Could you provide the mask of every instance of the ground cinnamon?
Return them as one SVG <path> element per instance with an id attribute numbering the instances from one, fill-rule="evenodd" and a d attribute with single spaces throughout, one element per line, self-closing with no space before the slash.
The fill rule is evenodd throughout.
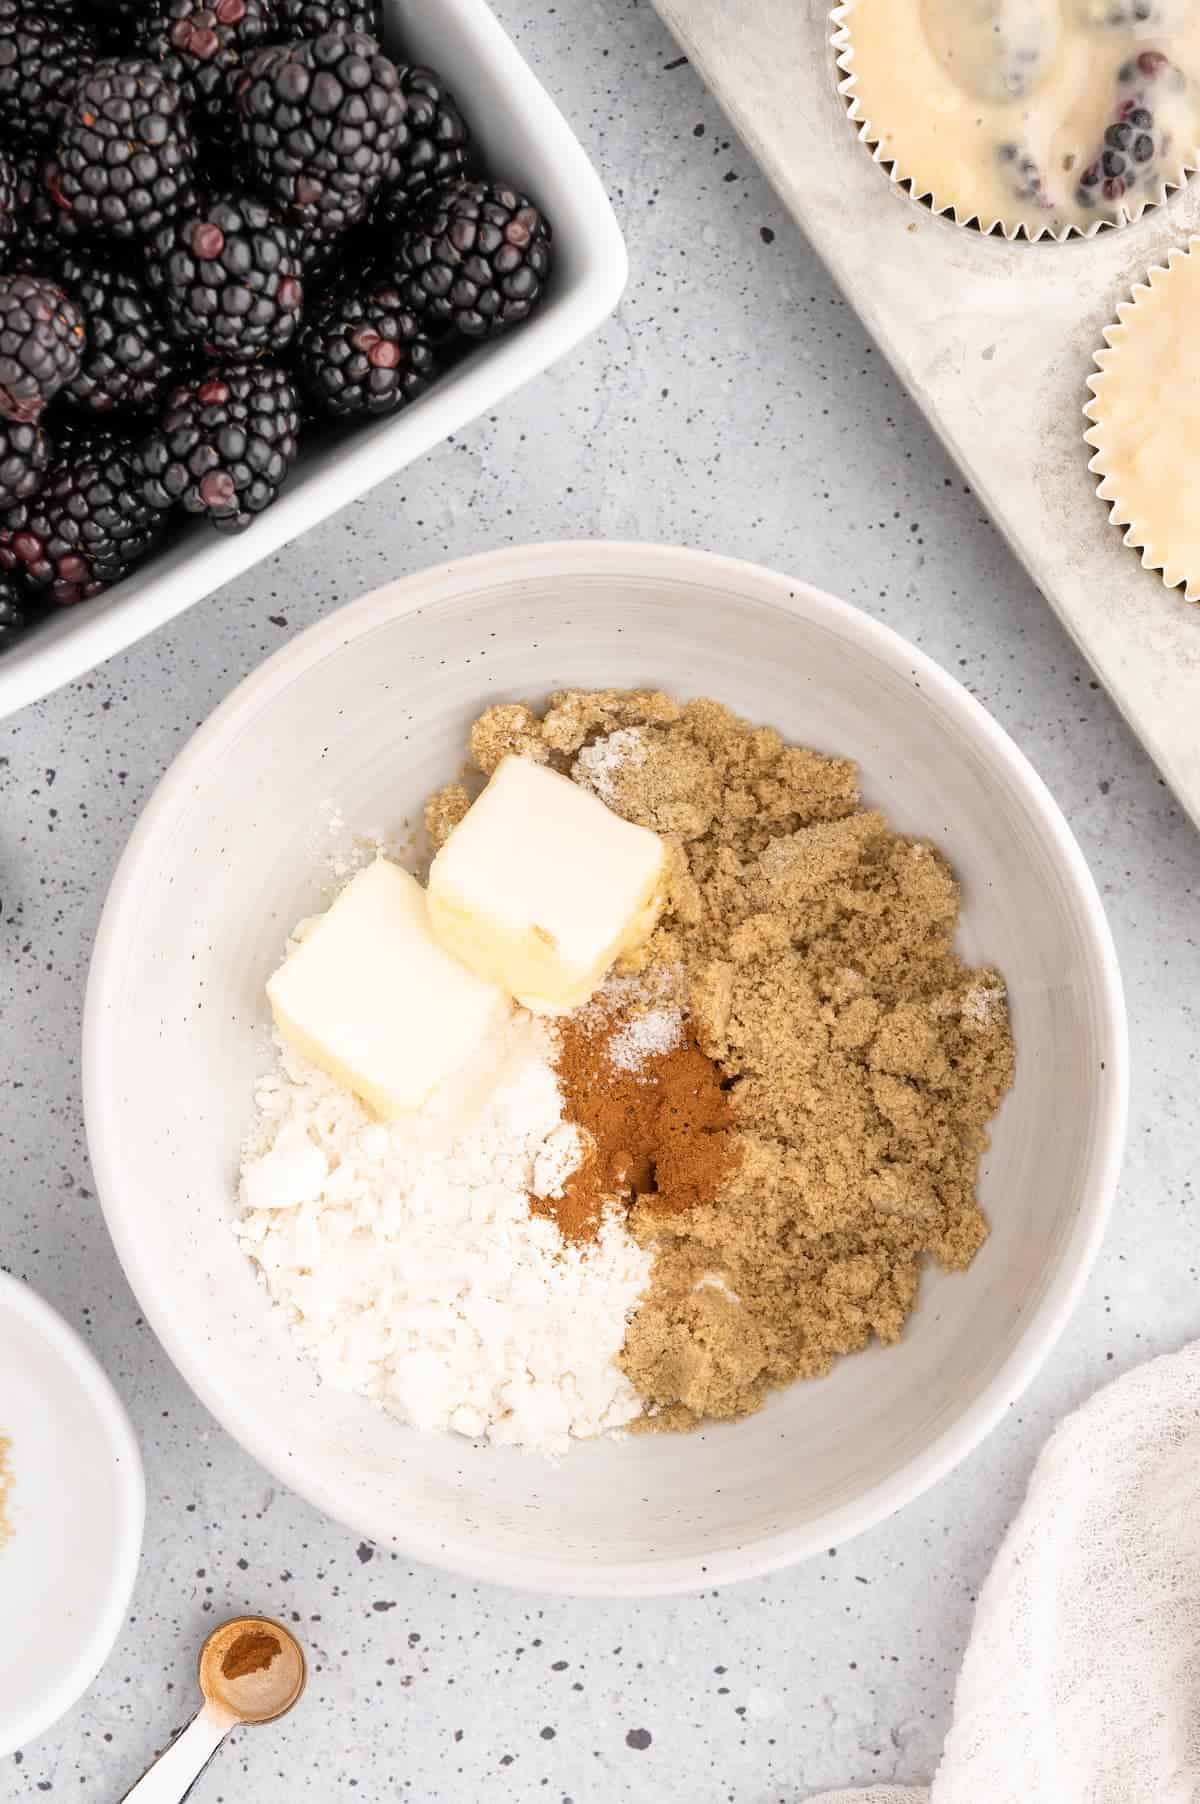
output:
<path id="1" fill-rule="evenodd" d="M 228 1680 L 237 1680 L 268 1668 L 282 1650 L 278 1638 L 266 1631 L 248 1631 L 236 1639 L 224 1654 L 221 1666 L 222 1676 Z"/>
<path id="2" fill-rule="evenodd" d="M 534 1211 L 555 1219 L 565 1238 L 576 1242 L 596 1237 L 606 1205 L 613 1201 L 626 1208 L 649 1202 L 656 1214 L 673 1215 L 713 1200 L 739 1161 L 732 1110 L 717 1067 L 675 1017 L 675 1031 L 660 1027 L 661 1010 L 639 1016 L 635 1009 L 605 1007 L 604 998 L 561 1023 L 557 1066 L 566 1120 L 581 1128 L 587 1152 L 559 1198 L 534 1200 Z"/>

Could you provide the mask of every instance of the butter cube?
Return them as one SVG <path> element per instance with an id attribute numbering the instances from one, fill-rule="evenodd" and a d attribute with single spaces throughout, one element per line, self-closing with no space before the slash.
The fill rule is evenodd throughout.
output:
<path id="1" fill-rule="evenodd" d="M 561 775 L 524 757 L 509 755 L 500 763 L 489 783 L 433 861 L 428 890 L 431 924 L 440 943 L 481 977 L 499 984 L 522 1005 L 540 1014 L 563 1014 L 587 1001 L 617 958 L 644 942 L 653 929 L 661 905 L 665 863 L 665 845 L 655 833 L 621 819 L 598 798 Z"/>
<path id="2" fill-rule="evenodd" d="M 266 990 L 282 1037 L 359 1097 L 382 1120 L 418 1109 L 441 1080 L 460 1066 L 510 1010 L 500 989 L 476 976 L 440 947 L 431 930 L 425 893 L 411 874 L 382 857 L 355 876 L 270 980 Z"/>

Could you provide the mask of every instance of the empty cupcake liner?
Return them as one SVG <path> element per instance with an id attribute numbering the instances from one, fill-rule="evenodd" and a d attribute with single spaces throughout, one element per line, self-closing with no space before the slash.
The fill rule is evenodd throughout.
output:
<path id="1" fill-rule="evenodd" d="M 957 201 L 954 197 L 938 193 L 881 142 L 882 122 L 870 120 L 858 94 L 851 20 L 859 0 L 845 0 L 830 11 L 831 41 L 839 74 L 838 89 L 859 138 L 895 186 L 921 206 L 963 228 L 984 235 L 999 235 L 1009 242 L 1062 243 L 1075 239 L 1085 241 L 1137 222 L 1167 202 L 1200 167 L 1200 160 L 1180 162 L 1177 176 L 1163 181 L 1154 194 L 1120 220 L 1098 219 L 1084 229 L 1073 223 L 1055 229 L 1033 218 L 990 217 Z"/>
<path id="2" fill-rule="evenodd" d="M 1129 415 L 1136 425 L 1143 464 L 1166 463 L 1179 490 L 1184 486 L 1177 453 L 1169 444 L 1159 450 L 1151 435 L 1158 419 L 1188 420 L 1187 398 L 1181 398 L 1176 413 L 1154 409 L 1152 387 L 1154 352 L 1165 350 L 1172 370 L 1178 366 L 1170 345 L 1171 327 L 1170 302 L 1181 298 L 1175 285 L 1185 281 L 1191 320 L 1200 306 L 1200 236 L 1193 236 L 1185 247 L 1172 248 L 1165 264 L 1154 265 L 1117 310 L 1117 318 L 1104 332 L 1105 345 L 1094 354 L 1098 371 L 1087 379 L 1093 398 L 1082 411 L 1093 423 L 1083 436 L 1094 452 L 1087 468 L 1098 477 L 1097 496 L 1109 506 L 1109 524 L 1124 529 L 1123 544 L 1141 552 L 1142 567 L 1159 573 L 1166 588 L 1183 588 L 1187 601 L 1200 601 L 1200 532 L 1195 533 L 1195 548 L 1186 543 L 1190 498 L 1182 493 L 1172 520 L 1158 521 L 1147 511 L 1143 489 L 1150 488 L 1152 501 L 1162 496 L 1162 485 L 1154 483 L 1152 467 L 1132 472 L 1125 466 L 1132 448 L 1122 428 L 1122 397 L 1129 395 Z"/>

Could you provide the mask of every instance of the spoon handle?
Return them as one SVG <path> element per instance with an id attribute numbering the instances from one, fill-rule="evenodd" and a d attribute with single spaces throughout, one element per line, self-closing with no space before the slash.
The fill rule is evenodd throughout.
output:
<path id="1" fill-rule="evenodd" d="M 120 1804 L 181 1804 L 191 1793 L 193 1786 L 232 1726 L 229 1722 L 218 1721 L 206 1708 L 199 1713 L 125 1795 Z"/>

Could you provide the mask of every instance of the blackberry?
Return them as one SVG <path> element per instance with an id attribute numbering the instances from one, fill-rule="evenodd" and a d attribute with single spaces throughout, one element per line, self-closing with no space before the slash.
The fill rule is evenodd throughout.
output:
<path id="1" fill-rule="evenodd" d="M 0 654 L 11 647 L 22 635 L 30 623 L 31 617 L 28 605 L 8 579 L 0 577 Z"/>
<path id="2" fill-rule="evenodd" d="M 1186 84 L 1186 78 L 1163 52 L 1149 50 L 1142 52 L 1122 65 L 1118 73 L 1118 83 L 1120 87 L 1129 88 L 1145 81 L 1156 82 L 1165 77 L 1173 88 L 1180 89 Z"/>
<path id="3" fill-rule="evenodd" d="M 200 345 L 208 355 L 242 361 L 287 348 L 299 327 L 304 291 L 298 234 L 277 221 L 263 202 L 249 195 L 227 195 L 213 199 L 201 209 L 180 216 L 155 237 L 148 266 L 149 281 L 163 293 L 169 324 L 176 337 Z"/>
<path id="4" fill-rule="evenodd" d="M 1105 149 L 1100 159 L 1105 177 L 1129 176 L 1135 165 L 1150 162 L 1155 155 L 1154 114 L 1146 107 L 1133 107 L 1123 119 L 1109 126 L 1105 133 Z"/>
<path id="5" fill-rule="evenodd" d="M 403 146 L 406 106 L 398 72 L 373 39 L 358 33 L 330 31 L 314 39 L 253 51 L 232 84 L 245 151 L 258 184 L 293 223 L 342 230 L 362 219 L 394 156 Z"/>
<path id="6" fill-rule="evenodd" d="M 95 59 L 96 49 L 87 30 L 66 5 L 26 0 L 0 0 L 0 131 L 21 148 L 55 141 L 69 91 Z"/>
<path id="7" fill-rule="evenodd" d="M 194 127 L 222 144 L 236 139 L 236 122 L 230 103 L 229 82 L 249 51 L 261 45 L 274 42 L 278 23 L 274 0 L 151 0 L 138 22 L 138 43 L 144 54 L 160 64 L 185 97 Z"/>
<path id="8" fill-rule="evenodd" d="M 1170 23 L 1171 7 L 1160 0 L 1083 0 L 1082 10 L 1084 23 L 1121 30 L 1127 30 L 1140 24 L 1151 24 L 1161 29 Z"/>
<path id="9" fill-rule="evenodd" d="M 471 151 L 470 135 L 458 107 L 439 76 L 427 67 L 400 68 L 400 86 L 407 102 L 407 135 L 391 159 L 379 205 L 380 218 L 391 227 L 406 225 L 410 209 L 427 194 L 465 178 Z"/>
<path id="10" fill-rule="evenodd" d="M 1156 85 L 1161 81 L 1174 88 L 1183 87 L 1186 77 L 1162 52 L 1144 51 L 1122 65 L 1118 73 L 1118 99 L 1114 118 L 1106 128 L 1099 155 L 1083 170 L 1075 193 L 1079 204 L 1092 209 L 1102 201 L 1117 204 L 1136 186 L 1150 191 L 1162 180 L 1161 161 L 1167 146 L 1149 101 Z"/>
<path id="11" fill-rule="evenodd" d="M 76 84 L 64 115 L 57 165 L 50 192 L 80 226 L 127 240 L 152 233 L 192 201 L 195 146 L 182 105 L 180 90 L 156 65 L 142 58 L 104 59 Z"/>
<path id="12" fill-rule="evenodd" d="M 483 338 L 527 318 L 542 295 L 552 262 L 551 225 L 529 199 L 503 184 L 460 183 L 431 196 L 415 226 L 395 239 L 397 267 L 405 299 L 433 337 L 453 330 L 471 338 Z"/>
<path id="13" fill-rule="evenodd" d="M 83 321 L 77 307 L 55 283 L 33 275 L 17 274 L 0 277 L 0 414 L 20 422 L 35 421 L 55 394 L 78 374 L 86 341 Z"/>
<path id="14" fill-rule="evenodd" d="M 382 39 L 382 0 L 279 0 L 281 38 L 287 40 L 316 37 L 330 31 L 351 31 Z"/>
<path id="15" fill-rule="evenodd" d="M 66 291 L 78 305 L 86 323 L 87 343 L 79 373 L 66 385 L 65 398 L 95 415 L 119 410 L 145 411 L 153 407 L 171 376 L 177 349 L 166 329 L 156 301 L 136 271 L 70 252 L 59 258 L 58 274 Z"/>
<path id="16" fill-rule="evenodd" d="M 1057 204 L 1047 188 L 1039 166 L 1034 158 L 1018 144 L 1010 141 L 1000 145 L 996 153 L 1016 200 L 1041 210 L 1052 210 Z"/>
<path id="17" fill-rule="evenodd" d="M 247 367 L 220 365 L 169 394 L 159 426 L 141 447 L 145 499 L 155 508 L 164 509 L 179 503 L 190 513 L 206 515 L 221 531 L 238 532 L 274 501 L 296 458 L 300 420 L 298 396 L 284 369 L 264 364 Z"/>
<path id="18" fill-rule="evenodd" d="M 75 444 L 54 462 L 37 497 L 9 510 L 0 521 L 0 566 L 62 606 L 84 601 L 124 577 L 150 550 L 163 530 L 163 517 L 142 495 L 140 466 L 131 445 L 107 431 Z"/>
<path id="19" fill-rule="evenodd" d="M 301 377 L 309 396 L 320 410 L 336 416 L 381 415 L 394 412 L 420 395 L 438 375 L 435 352 L 395 287 L 381 287 L 366 295 L 333 296 L 302 333 L 299 356 Z"/>
<path id="20" fill-rule="evenodd" d="M 50 443 L 40 425 L 30 422 L 16 422 L 5 419 L 0 421 L 0 510 L 5 510 L 35 494 L 41 486 L 51 455 Z"/>

